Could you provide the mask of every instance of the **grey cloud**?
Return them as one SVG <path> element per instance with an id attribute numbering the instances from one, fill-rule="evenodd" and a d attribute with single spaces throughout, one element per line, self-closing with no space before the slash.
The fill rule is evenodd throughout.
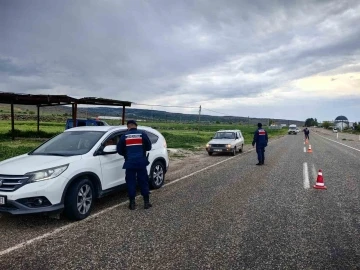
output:
<path id="1" fill-rule="evenodd" d="M 343 67 L 359 58 L 358 46 L 360 33 L 355 26 L 360 19 L 359 1 L 269 1 L 265 0 L 249 1 L 230 0 L 226 1 L 164 1 L 85 1 L 48 1 L 2 0 L 0 4 L 0 35 L 6 38 L 0 44 L 0 85 L 2 91 L 39 92 L 63 91 L 67 94 L 97 95 L 135 101 L 150 100 L 157 96 L 168 96 L 170 101 L 177 95 L 183 94 L 201 96 L 206 100 L 214 100 L 220 95 L 225 98 L 238 98 L 263 94 L 292 80 L 336 69 L 356 70 L 356 67 Z M 198 74 L 229 75 L 229 80 L 220 85 L 216 84 L 205 78 L 201 85 L 189 85 L 186 77 Z M 245 59 L 238 67 L 230 62 Z M 256 75 L 258 80 L 248 79 L 248 74 Z"/>

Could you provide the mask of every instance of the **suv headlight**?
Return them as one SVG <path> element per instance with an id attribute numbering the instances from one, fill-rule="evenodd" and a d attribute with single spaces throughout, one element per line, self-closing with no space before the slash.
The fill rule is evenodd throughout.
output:
<path id="1" fill-rule="evenodd" d="M 209 147 L 211 147 L 211 144 L 206 144 L 207 149 Z"/>
<path id="2" fill-rule="evenodd" d="M 47 180 L 54 178 L 60 175 L 67 169 L 69 164 L 67 164 L 65 165 L 51 168 L 38 171 L 32 172 L 27 173 L 26 175 L 30 176 L 30 180 L 31 182 L 35 182 Z"/>
<path id="3" fill-rule="evenodd" d="M 226 144 L 227 148 L 231 148 L 232 147 L 231 144 L 227 144 L 227 146 Z"/>

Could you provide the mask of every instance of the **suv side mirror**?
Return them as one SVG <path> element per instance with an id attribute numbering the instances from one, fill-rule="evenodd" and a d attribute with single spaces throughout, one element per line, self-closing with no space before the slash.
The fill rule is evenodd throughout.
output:
<path id="1" fill-rule="evenodd" d="M 117 153 L 116 145 L 108 145 L 107 147 L 106 145 L 102 152 L 105 154 L 113 154 Z"/>

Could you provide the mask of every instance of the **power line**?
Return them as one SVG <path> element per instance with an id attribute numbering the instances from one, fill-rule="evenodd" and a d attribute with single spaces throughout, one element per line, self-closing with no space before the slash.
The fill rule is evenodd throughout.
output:
<path id="1" fill-rule="evenodd" d="M 228 115 L 226 114 L 212 110 L 203 108 L 203 110 L 204 110 L 216 113 L 224 115 Z"/>
<path id="2" fill-rule="evenodd" d="M 144 106 L 157 107 L 169 107 L 184 108 L 195 108 L 197 109 L 198 107 L 187 106 L 183 106 L 167 105 L 160 105 L 148 104 L 134 103 L 132 104 Z"/>

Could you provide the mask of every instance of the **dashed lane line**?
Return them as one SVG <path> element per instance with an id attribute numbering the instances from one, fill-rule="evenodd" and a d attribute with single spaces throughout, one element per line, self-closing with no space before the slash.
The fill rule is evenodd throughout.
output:
<path id="1" fill-rule="evenodd" d="M 304 183 L 303 181 L 304 187 L 305 189 L 309 189 L 310 187 L 309 177 L 308 166 L 307 162 L 304 162 L 303 165 L 303 177 Z"/>

